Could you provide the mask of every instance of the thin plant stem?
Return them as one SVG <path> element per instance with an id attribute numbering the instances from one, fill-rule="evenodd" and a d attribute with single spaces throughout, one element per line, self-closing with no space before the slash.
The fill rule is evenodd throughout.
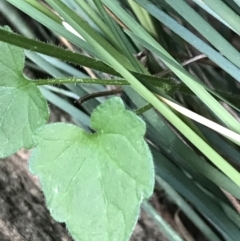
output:
<path id="1" fill-rule="evenodd" d="M 101 97 L 106 96 L 118 94 L 122 93 L 124 91 L 120 88 L 116 88 L 116 89 L 105 91 L 97 92 L 89 94 L 86 95 L 80 98 L 76 101 L 77 103 L 82 104 L 87 101 L 93 98 Z"/>
<path id="2" fill-rule="evenodd" d="M 205 54 L 202 54 L 198 55 L 189 59 L 185 61 L 180 65 L 185 66 L 197 61 L 207 57 Z M 168 70 L 165 70 L 155 75 L 155 76 L 162 77 L 163 77 L 168 74 L 172 72 L 169 68 Z"/>
<path id="3" fill-rule="evenodd" d="M 140 108 L 136 110 L 135 109 L 135 114 L 140 115 L 141 115 L 147 111 L 153 108 L 152 104 L 149 103 Z"/>

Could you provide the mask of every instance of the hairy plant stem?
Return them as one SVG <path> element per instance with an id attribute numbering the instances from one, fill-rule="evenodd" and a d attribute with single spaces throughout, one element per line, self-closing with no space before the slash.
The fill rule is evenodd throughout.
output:
<path id="1" fill-rule="evenodd" d="M 116 76 L 120 76 L 121 75 L 109 66 L 99 60 L 88 57 L 81 54 L 72 52 L 56 46 L 31 39 L 25 37 L 8 31 L 0 28 L 0 41 L 2 41 L 25 49 L 36 52 L 48 55 L 66 61 L 76 64 L 81 65 L 103 72 Z M 189 90 L 185 85 L 181 83 L 177 83 L 171 79 L 165 79 L 152 76 L 145 75 L 133 72 L 130 72 L 142 82 L 146 82 L 160 88 L 164 90 L 166 94 L 171 95 L 177 91 L 183 94 L 188 94 L 193 95 L 192 91 Z M 88 79 L 81 79 L 78 83 L 76 80 L 71 82 L 69 77 L 69 82 L 59 82 L 51 83 L 50 80 L 42 85 L 52 84 L 77 83 L 97 84 L 112 85 L 130 85 L 126 80 L 121 80 L 121 82 L 116 82 L 116 80 L 105 80 L 108 83 L 95 82 L 89 79 L 87 80 L 90 82 L 84 82 Z M 238 96 L 232 96 L 231 94 L 225 93 L 221 91 L 216 91 L 222 96 L 239 108 L 239 100 Z M 39 83 L 44 80 L 39 80 L 38 86 L 42 84 Z M 110 83 L 112 81 L 115 83 Z"/>
<path id="2" fill-rule="evenodd" d="M 121 86 L 130 85 L 129 82 L 123 79 L 103 79 L 81 78 L 68 77 L 70 78 L 58 79 L 40 79 L 32 81 L 37 85 L 39 86 L 46 85 L 50 85 L 71 84 L 93 84 L 110 85 Z M 167 95 L 171 95 L 177 92 L 182 93 L 180 94 L 186 95 L 195 96 L 194 95 L 191 90 L 184 85 L 185 84 L 175 82 L 175 80 L 168 78 L 163 78 L 156 80 L 154 78 L 150 78 L 149 80 L 149 84 L 152 84 L 154 87 L 158 87 L 162 89 Z M 238 108 L 240 108 L 239 101 L 239 97 L 236 95 L 230 94 L 226 92 L 217 90 L 214 91 L 217 93 L 233 104 Z"/>
<path id="3" fill-rule="evenodd" d="M 126 81 L 122 79 L 113 79 L 115 80 L 109 79 L 101 79 L 83 78 L 76 78 L 70 77 L 72 78 L 56 79 L 42 79 L 34 80 L 34 82 L 35 84 L 40 86 L 43 85 L 50 85 L 69 84 L 94 84 L 111 85 L 128 85 L 130 84 Z"/>
<path id="4" fill-rule="evenodd" d="M 34 82 L 35 84 L 40 86 L 43 85 L 50 85 L 69 84 L 93 84 L 112 85 L 118 85 L 122 86 L 125 85 L 129 85 L 131 84 L 127 81 L 123 79 L 100 79 L 86 78 L 82 78 L 66 77 L 68 78 L 54 79 L 40 79 L 34 80 Z M 157 87 L 159 87 L 165 89 L 169 89 L 169 91 L 172 87 L 172 80 L 170 79 L 159 79 L 158 81 L 150 79 L 149 83 Z"/>

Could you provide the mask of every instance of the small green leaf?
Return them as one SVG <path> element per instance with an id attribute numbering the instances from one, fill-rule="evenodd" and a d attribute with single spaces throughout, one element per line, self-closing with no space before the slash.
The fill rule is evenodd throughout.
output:
<path id="1" fill-rule="evenodd" d="M 12 154 L 22 147 L 29 148 L 33 147 L 32 133 L 39 127 L 46 123 L 49 116 L 47 103 L 36 85 L 23 77 L 22 72 L 24 65 L 24 50 L 6 43 L 0 42 L 0 109 L 0 158 L 8 156 Z"/>
<path id="2" fill-rule="evenodd" d="M 138 217 L 140 205 L 143 199 L 150 197 L 153 191 L 154 181 L 154 172 L 152 156 L 143 136 L 146 130 L 145 123 L 132 112 L 126 110 L 120 98 L 115 97 L 106 101 L 94 111 L 91 118 L 93 127 L 97 132 L 93 134 L 85 132 L 78 127 L 68 124 L 60 123 L 47 125 L 37 131 L 34 139 L 36 143 L 29 165 L 30 172 L 39 176 L 48 207 L 53 217 L 60 222 L 66 222 L 69 231 L 74 238 L 79 241 L 127 241 L 130 236 Z"/>

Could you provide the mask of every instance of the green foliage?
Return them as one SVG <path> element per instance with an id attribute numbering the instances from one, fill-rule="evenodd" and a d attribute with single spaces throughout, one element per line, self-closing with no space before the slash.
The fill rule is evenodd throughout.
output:
<path id="1" fill-rule="evenodd" d="M 152 194 L 154 181 L 154 171 L 151 153 L 143 138 L 146 129 L 145 123 L 132 112 L 126 110 L 120 98 L 112 98 L 97 108 L 92 115 L 92 128 L 98 132 L 90 134 L 75 126 L 67 124 L 55 124 L 47 125 L 37 131 L 34 138 L 36 146 L 30 160 L 30 171 L 39 176 L 46 199 L 46 203 L 53 217 L 60 222 L 65 222 L 72 236 L 77 240 L 100 240 L 105 241 L 120 240 L 124 241 L 128 239 L 135 224 L 138 216 L 140 204 L 143 198 L 148 198 Z"/>
<path id="2" fill-rule="evenodd" d="M 143 138 L 146 130 L 145 123 L 132 112 L 125 110 L 123 103 L 120 98 L 113 98 L 98 107 L 92 115 L 92 128 L 98 132 L 94 134 L 87 133 L 75 126 L 66 124 L 54 124 L 44 126 L 49 116 L 47 103 L 36 84 L 42 84 L 39 82 L 34 82 L 25 78 L 22 73 L 24 65 L 24 50 L 6 43 L 0 42 L 1 57 L 0 62 L 0 71 L 3 75 L 0 81 L 1 85 L 0 91 L 1 135 L 1 158 L 12 154 L 22 147 L 29 148 L 35 147 L 30 163 L 30 168 L 33 173 L 39 176 L 46 199 L 47 205 L 55 219 L 61 222 L 65 221 L 71 234 L 76 240 L 127 240 L 130 236 L 139 214 L 140 204 L 144 198 L 149 198 L 153 191 L 154 183 L 154 171 L 152 157 L 148 147 Z M 48 81 L 57 81 L 56 78 Z"/>
<path id="3" fill-rule="evenodd" d="M 29 149 L 33 146 L 32 133 L 39 127 L 45 124 L 48 119 L 49 115 L 47 103 L 45 99 L 36 85 L 24 77 L 22 73 L 24 65 L 24 53 L 22 49 L 6 43 L 0 42 L 0 71 L 1 75 L 0 82 L 0 141 L 0 158 L 5 157 L 14 153 L 22 147 Z"/>
<path id="4" fill-rule="evenodd" d="M 0 157 L 10 155 L 21 147 L 34 148 L 30 164 L 31 171 L 40 177 L 47 204 L 53 217 L 60 222 L 66 222 L 68 229 L 76 240 L 119 240 L 126 241 L 130 235 L 138 216 L 140 204 L 143 198 L 148 198 L 152 194 L 154 173 L 151 153 L 143 138 L 145 131 L 145 125 L 141 119 L 127 109 L 137 108 L 136 113 L 143 115 L 147 128 L 146 136 L 154 158 L 156 180 L 165 180 L 158 182 L 177 205 L 209 240 L 237 241 L 240 234 L 240 226 L 239 215 L 223 190 L 239 200 L 240 175 L 236 168 L 240 165 L 239 143 L 200 125 L 179 114 L 161 101 L 162 97 L 192 110 L 202 116 L 230 129 L 240 138 L 238 114 L 239 102 L 239 89 L 235 83 L 240 81 L 240 71 L 239 50 L 231 41 L 231 36 L 239 32 L 240 1 L 194 0 L 195 5 L 183 0 L 123 0 L 119 1 L 107 0 L 64 1 L 45 0 L 54 11 L 48 10 L 34 0 L 6 0 L 36 20 L 35 24 L 40 31 L 35 37 L 33 32 L 25 37 L 0 29 L 0 40 L 30 50 L 34 49 L 35 53 L 26 51 L 26 56 L 36 64 L 26 63 L 28 67 L 44 71 L 54 78 L 36 80 L 34 83 L 22 77 L 24 55 L 20 50 L 7 44 L 1 50 L 0 73 L 5 75 L 0 81 Z M 118 97 L 109 100 L 94 110 L 104 99 L 99 98 L 86 102 L 79 108 L 69 99 L 105 90 L 107 84 L 123 86 L 126 110 Z M 48 116 L 46 103 L 35 84 L 39 85 L 45 98 L 71 115 L 81 128 L 67 124 L 53 124 L 44 126 Z M 172 241 L 186 239 L 172 229 L 166 222 L 149 204 L 144 203 L 143 208 L 153 218 L 167 238 Z M 51 44 L 53 40 L 52 35 L 45 32 L 41 24 L 65 38 L 78 49 L 75 53 Z M 12 17 L 12 8 L 3 9 L 12 23 L 21 33 L 27 33 L 30 29 L 27 22 L 22 25 Z M 133 55 L 144 49 L 148 49 L 147 67 Z M 91 68 L 91 77 L 89 70 L 85 72 L 63 61 Z M 92 128 L 97 133 L 91 134 L 84 131 L 89 129 L 89 117 L 92 112 Z M 62 19 L 75 29 L 76 36 L 63 26 Z M 198 58 L 196 50 L 206 55 L 205 59 Z M 204 11 L 220 21 L 216 24 Z M 45 43 L 28 38 L 40 39 L 39 35 L 46 40 Z M 188 59 L 188 65 L 182 64 L 183 60 Z M 62 84 L 50 89 L 51 84 Z M 63 85 L 69 91 L 60 89 Z M 198 37 L 199 32 L 205 39 Z M 167 78 L 158 78 L 167 74 Z M 30 119 L 31 124 L 25 128 Z M 58 92 L 58 96 L 52 92 Z"/>

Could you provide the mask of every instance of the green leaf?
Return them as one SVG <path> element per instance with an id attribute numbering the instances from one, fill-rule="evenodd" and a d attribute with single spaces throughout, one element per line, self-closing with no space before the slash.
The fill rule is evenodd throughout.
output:
<path id="1" fill-rule="evenodd" d="M 36 85 L 23 77 L 22 72 L 24 65 L 24 51 L 17 47 L 1 42 L 0 43 L 0 87 L 0 158 L 8 156 L 14 153 L 23 146 L 28 149 L 33 146 L 32 134 L 36 129 L 45 124 L 49 116 L 49 113 L 47 103 L 45 99 Z"/>
<path id="2" fill-rule="evenodd" d="M 152 157 L 148 147 L 143 138 L 146 128 L 144 122 L 132 112 L 126 110 L 120 98 L 116 97 L 108 100 L 99 106 L 93 113 L 91 119 L 93 129 L 97 131 L 93 134 L 87 133 L 78 127 L 63 123 L 47 125 L 40 129 L 35 136 L 36 147 L 33 152 L 29 165 L 31 172 L 39 176 L 46 199 L 46 203 L 53 217 L 60 222 L 66 222 L 69 231 L 75 240 L 87 241 L 92 240 L 111 241 L 115 240 L 122 241 L 128 240 L 138 217 L 140 204 L 144 198 L 149 198 L 153 191 L 154 181 L 154 171 Z"/>

